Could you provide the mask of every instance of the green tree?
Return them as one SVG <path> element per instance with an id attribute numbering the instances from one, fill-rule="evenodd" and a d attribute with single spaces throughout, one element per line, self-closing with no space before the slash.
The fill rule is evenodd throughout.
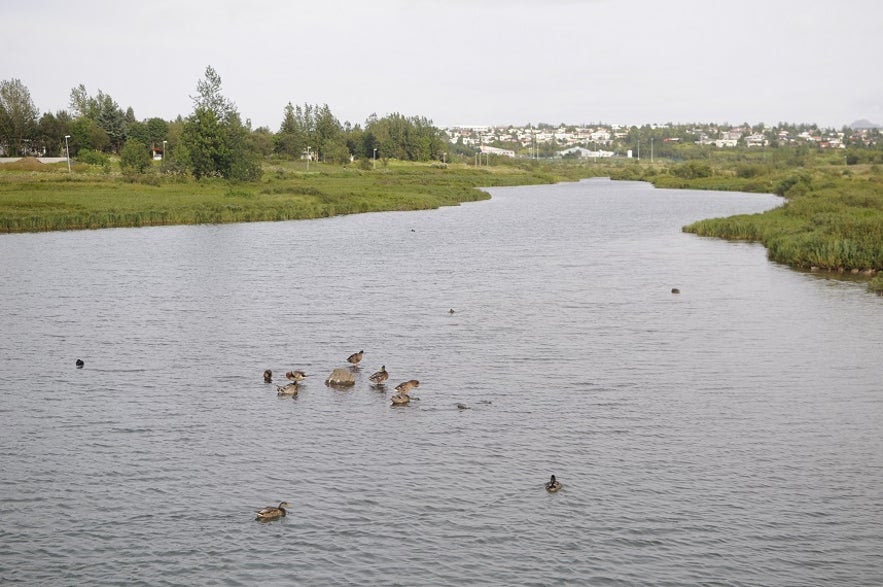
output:
<path id="1" fill-rule="evenodd" d="M 71 152 L 71 156 L 75 156 L 81 149 L 89 149 L 99 151 L 103 151 L 107 149 L 110 142 L 108 135 L 94 120 L 84 117 L 79 117 L 71 123 L 70 130 L 71 139 L 69 141 L 69 147 Z"/>
<path id="2" fill-rule="evenodd" d="M 243 181 L 259 180 L 261 172 L 257 154 L 248 139 L 249 130 L 242 122 L 234 104 L 221 94 L 221 78 L 212 67 L 207 66 L 204 78 L 197 83 L 197 96 L 190 96 L 194 103 L 194 112 L 184 121 L 180 141 L 176 146 L 176 161 L 184 162 L 197 179 L 214 176 Z"/>
<path id="3" fill-rule="evenodd" d="M 118 153 L 126 139 L 126 133 L 127 115 L 113 99 L 110 95 L 99 89 L 98 94 L 93 97 L 89 95 L 85 86 L 81 84 L 71 90 L 70 97 L 70 106 L 72 111 L 77 118 L 86 118 L 96 123 L 106 133 L 108 141 L 101 149 L 109 149 Z M 134 120 L 134 111 L 129 113 L 129 119 Z"/>
<path id="4" fill-rule="evenodd" d="M 163 141 L 168 141 L 169 137 L 169 123 L 161 118 L 153 117 L 146 120 L 145 124 L 147 129 L 147 136 L 148 140 L 146 144 L 149 146 L 161 146 Z"/>
<path id="5" fill-rule="evenodd" d="M 42 115 L 38 123 L 37 136 L 38 141 L 48 156 L 55 156 L 64 155 L 65 140 L 64 139 L 65 135 L 70 135 L 70 129 L 72 121 L 67 111 L 61 110 L 55 114 L 48 112 Z"/>
<path id="6" fill-rule="evenodd" d="M 128 141 L 134 139 L 139 141 L 143 144 L 148 145 L 150 142 L 147 126 L 142 122 L 136 120 L 134 121 L 127 121 L 125 133 Z"/>
<path id="7" fill-rule="evenodd" d="M 18 79 L 0 80 L 0 143 L 6 143 L 10 151 L 19 154 L 26 154 L 37 130 L 37 120 L 39 113 L 32 100 L 28 88 Z"/>
<path id="8" fill-rule="evenodd" d="M 123 171 L 135 173 L 143 173 L 151 166 L 151 158 L 148 147 L 143 143 L 136 139 L 128 139 L 122 149 L 120 155 L 120 166 Z"/>
<path id="9" fill-rule="evenodd" d="M 289 101 L 284 110 L 283 119 L 279 131 L 274 137 L 274 150 L 277 154 L 292 158 L 299 158 L 306 149 L 308 140 L 302 114 L 300 107 L 296 108 Z"/>
<path id="10" fill-rule="evenodd" d="M 398 113 L 394 113 L 378 119 L 374 114 L 366 122 L 364 133 L 366 137 L 373 138 L 370 146 L 373 156 L 373 149 L 378 148 L 378 156 L 405 160 L 424 161 L 441 158 L 441 154 L 445 151 L 446 142 L 440 130 L 434 126 L 430 120 L 424 117 L 406 117 Z"/>

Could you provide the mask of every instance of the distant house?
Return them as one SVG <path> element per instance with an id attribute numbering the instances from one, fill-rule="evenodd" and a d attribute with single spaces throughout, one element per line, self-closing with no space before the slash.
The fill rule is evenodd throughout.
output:
<path id="1" fill-rule="evenodd" d="M 151 150 L 153 160 L 160 161 L 158 160 L 163 160 L 164 156 L 164 152 L 162 148 L 154 146 Z"/>
<path id="2" fill-rule="evenodd" d="M 613 157 L 615 153 L 613 151 L 599 150 L 595 151 L 578 147 L 574 147 L 572 148 L 566 149 L 559 152 L 557 155 L 563 157 L 569 155 L 576 154 L 581 158 L 604 158 Z"/>
<path id="3" fill-rule="evenodd" d="M 747 147 L 763 147 L 768 145 L 768 141 L 763 134 L 757 133 L 759 134 L 753 134 L 745 137 L 745 143 Z"/>
<path id="4" fill-rule="evenodd" d="M 485 145 L 481 145 L 480 149 L 482 154 L 493 154 L 493 155 L 510 157 L 515 158 L 515 152 L 511 150 L 503 149 L 492 147 Z"/>

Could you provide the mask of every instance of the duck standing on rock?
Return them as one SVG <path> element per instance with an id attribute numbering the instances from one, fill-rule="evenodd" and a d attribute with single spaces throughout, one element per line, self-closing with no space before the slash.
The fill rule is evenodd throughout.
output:
<path id="1" fill-rule="evenodd" d="M 554 474 L 552 474 L 550 480 L 545 485 L 546 490 L 551 493 L 555 493 L 561 489 L 562 485 L 556 478 Z"/>
<path id="2" fill-rule="evenodd" d="M 388 380 L 389 376 L 388 372 L 386 370 L 385 365 L 383 365 L 380 371 L 378 371 L 369 376 L 369 380 L 373 386 L 382 386 Z"/>
<path id="3" fill-rule="evenodd" d="M 268 521 L 278 519 L 286 516 L 287 512 L 286 508 L 290 505 L 284 501 L 279 504 L 279 507 L 269 506 L 263 508 L 256 513 L 256 520 L 263 521 Z"/>
<path id="4" fill-rule="evenodd" d="M 347 360 L 352 366 L 357 368 L 363 357 L 364 350 L 360 350 L 359 352 L 351 354 L 347 359 Z"/>

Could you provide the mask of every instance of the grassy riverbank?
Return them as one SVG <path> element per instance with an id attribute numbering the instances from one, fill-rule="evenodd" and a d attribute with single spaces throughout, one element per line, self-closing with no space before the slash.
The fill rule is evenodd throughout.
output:
<path id="1" fill-rule="evenodd" d="M 648 181 L 659 187 L 776 193 L 788 199 L 784 206 L 765 213 L 704 220 L 683 228 L 698 235 L 763 242 L 772 260 L 800 269 L 870 276 L 869 288 L 883 295 L 883 172 L 878 165 L 846 165 L 833 158 L 810 159 L 797 165 L 772 162 L 770 154 L 735 155 L 723 151 L 719 160 L 677 162 L 599 161 L 538 162 L 529 160 L 502 160 L 490 166 L 379 162 L 376 169 L 311 164 L 308 171 L 304 162 L 267 162 L 261 182 L 233 184 L 219 179 L 198 181 L 153 173 L 128 177 L 105 167 L 78 165 L 68 175 L 66 163 L 43 165 L 33 160 L 0 165 L 0 233 L 49 231 L 161 225 L 291 220 L 376 211 L 428 209 L 489 198 L 477 187 L 550 183 L 596 176 Z"/>
<path id="2" fill-rule="evenodd" d="M 740 191 L 779 194 L 787 199 L 783 206 L 764 213 L 703 220 L 684 227 L 685 232 L 733 240 L 757 241 L 765 245 L 770 259 L 797 269 L 872 277 L 869 282 L 869 290 L 883 294 L 883 172 L 878 165 L 845 165 L 840 158 L 830 158 L 806 162 L 799 166 L 766 164 L 762 161 L 694 162 L 621 167 L 610 174 L 617 179 L 639 179 L 651 182 L 658 187 Z"/>
<path id="3" fill-rule="evenodd" d="M 78 166 L 68 175 L 66 163 L 47 165 L 31 160 L 0 166 L 0 233 L 50 231 L 162 225 L 292 220 L 377 211 L 429 209 L 489 198 L 478 186 L 523 185 L 578 179 L 576 168 L 532 165 L 482 167 L 437 165 L 410 163 L 379 165 L 375 171 L 312 163 L 308 171 L 303 162 L 286 162 L 267 164 L 261 182 L 233 184 L 223 180 L 194 180 L 149 174 L 129 177 L 84 165 Z"/>

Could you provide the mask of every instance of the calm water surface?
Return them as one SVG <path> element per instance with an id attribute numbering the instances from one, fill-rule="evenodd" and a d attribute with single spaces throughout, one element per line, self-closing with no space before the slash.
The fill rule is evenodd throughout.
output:
<path id="1" fill-rule="evenodd" d="M 315 585 L 882 585 L 883 573 L 883 299 L 867 294 L 862 284 L 829 280 L 770 264 L 762 247 L 681 234 L 681 225 L 701 218 L 764 210 L 779 204 L 774 196 L 656 190 L 646 184 L 593 180 L 572 184 L 490 190 L 490 201 L 425 212 L 368 214 L 312 221 L 0 235 L 0 583 L 31 585 L 116 584 Z M 280 399 L 260 375 L 268 367 L 281 383 L 288 368 L 312 373 L 296 399 Z M 361 348 L 366 352 L 354 389 L 326 388 L 323 378 Z M 412 406 L 391 408 L 391 385 L 415 377 L 422 382 Z M 292 503 L 289 517 L 267 525 L 254 521 L 254 510 L 283 500 Z M 370 389 L 366 377 L 384 364 L 391 373 L 390 391 Z M 565 486 L 552 496 L 542 487 L 553 472 Z"/>

